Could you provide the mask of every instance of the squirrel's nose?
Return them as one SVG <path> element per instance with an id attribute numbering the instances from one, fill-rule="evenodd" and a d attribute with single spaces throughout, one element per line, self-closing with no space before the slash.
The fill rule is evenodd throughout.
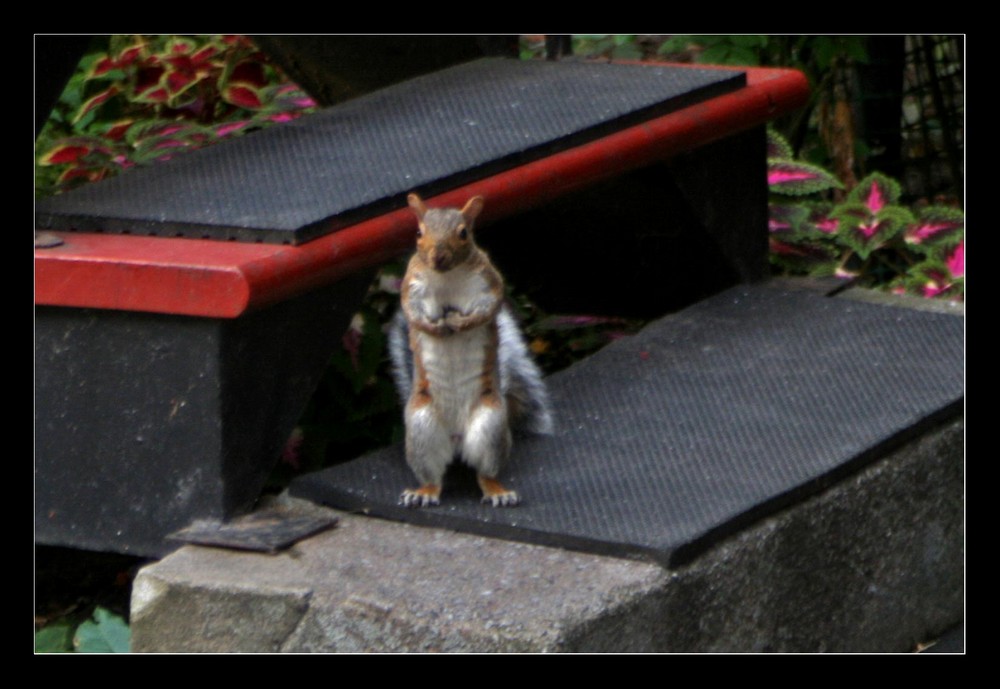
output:
<path id="1" fill-rule="evenodd" d="M 443 270 L 450 267 L 451 255 L 448 251 L 434 251 L 432 255 L 432 264 L 435 269 L 439 270 Z"/>

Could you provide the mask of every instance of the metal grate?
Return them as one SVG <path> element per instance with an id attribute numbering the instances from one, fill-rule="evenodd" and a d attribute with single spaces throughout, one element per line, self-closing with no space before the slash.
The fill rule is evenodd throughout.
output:
<path id="1" fill-rule="evenodd" d="M 911 194 L 933 200 L 936 195 L 947 195 L 960 199 L 964 185 L 964 42 L 962 36 L 906 36 L 903 86 L 902 153 L 905 184 Z"/>

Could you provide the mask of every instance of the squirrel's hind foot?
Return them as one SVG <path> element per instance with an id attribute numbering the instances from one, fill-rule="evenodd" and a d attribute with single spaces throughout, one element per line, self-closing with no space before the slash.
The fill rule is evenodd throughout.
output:
<path id="1" fill-rule="evenodd" d="M 440 496 L 441 490 L 440 486 L 434 485 L 425 485 L 415 489 L 405 489 L 400 496 L 399 503 L 408 507 L 424 507 L 440 505 Z"/>
<path id="2" fill-rule="evenodd" d="M 479 476 L 478 482 L 483 494 L 482 502 L 490 505 L 494 507 L 505 507 L 516 506 L 521 501 L 516 491 L 506 489 L 500 482 L 495 479 Z"/>

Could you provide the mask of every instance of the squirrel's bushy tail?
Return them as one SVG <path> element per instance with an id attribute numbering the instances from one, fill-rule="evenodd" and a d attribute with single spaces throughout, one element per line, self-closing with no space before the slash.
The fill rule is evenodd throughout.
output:
<path id="1" fill-rule="evenodd" d="M 548 434 L 553 432 L 554 425 L 548 393 L 539 368 L 533 359 L 524 341 L 519 326 L 506 304 L 498 313 L 500 386 L 507 401 L 512 430 L 540 434 Z M 414 375 L 413 357 L 409 345 L 408 324 L 401 308 L 391 321 L 388 338 L 393 377 L 401 402 L 405 407 L 411 395 Z"/>
<path id="2" fill-rule="evenodd" d="M 538 434 L 552 434 L 554 425 L 547 389 L 542 379 L 541 371 L 533 359 L 523 339 L 520 328 L 509 309 L 505 306 L 500 309 L 497 318 L 499 337 L 499 361 L 501 388 L 507 400 L 512 429 Z"/>

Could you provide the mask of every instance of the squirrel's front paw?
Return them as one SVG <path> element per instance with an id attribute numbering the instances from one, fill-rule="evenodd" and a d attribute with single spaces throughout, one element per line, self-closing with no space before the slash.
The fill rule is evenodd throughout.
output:
<path id="1" fill-rule="evenodd" d="M 441 490 L 439 486 L 431 485 L 426 485 L 416 489 L 405 489 L 400 496 L 399 503 L 408 507 L 423 507 L 440 505 L 440 494 Z"/>

